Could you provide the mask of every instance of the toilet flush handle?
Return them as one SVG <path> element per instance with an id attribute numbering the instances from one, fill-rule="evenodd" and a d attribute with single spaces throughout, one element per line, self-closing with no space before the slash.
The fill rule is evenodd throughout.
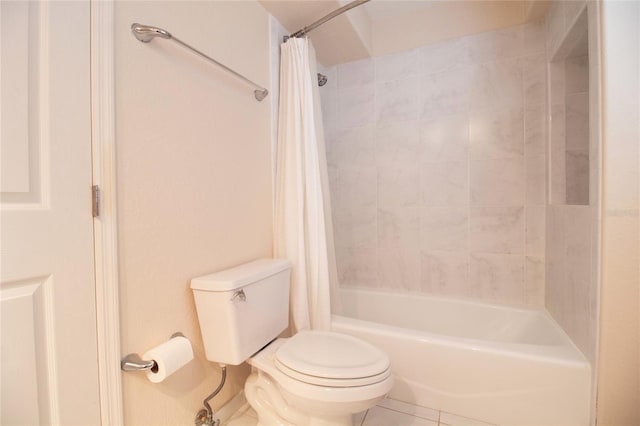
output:
<path id="1" fill-rule="evenodd" d="M 231 299 L 229 300 L 233 302 L 237 300 L 244 301 L 242 302 L 246 301 L 246 296 L 243 289 L 242 289 L 235 291 Z"/>

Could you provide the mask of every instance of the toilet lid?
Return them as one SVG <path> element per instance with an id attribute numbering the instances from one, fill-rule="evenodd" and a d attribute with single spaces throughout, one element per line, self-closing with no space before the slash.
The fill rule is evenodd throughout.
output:
<path id="1" fill-rule="evenodd" d="M 377 382 L 383 380 L 390 375 L 390 362 L 386 354 L 370 344 L 352 336 L 330 332 L 310 331 L 306 331 L 296 334 L 277 350 L 275 357 L 275 363 L 282 372 L 297 379 L 310 383 L 328 386 L 360 386 Z"/>

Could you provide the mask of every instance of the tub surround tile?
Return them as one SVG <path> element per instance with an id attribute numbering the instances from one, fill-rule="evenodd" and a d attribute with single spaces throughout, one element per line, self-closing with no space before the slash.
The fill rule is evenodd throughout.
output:
<path id="1" fill-rule="evenodd" d="M 421 119 L 433 119 L 445 115 L 467 112 L 469 107 L 470 97 L 470 88 L 472 84 L 473 76 L 473 68 L 469 67 L 465 67 L 437 74 L 428 75 L 420 78 L 420 91 L 422 102 Z"/>
<path id="2" fill-rule="evenodd" d="M 578 93 L 570 94 L 566 96 L 566 125 L 565 129 L 566 141 L 566 150 L 589 150 L 589 96 L 588 92 Z"/>
<path id="3" fill-rule="evenodd" d="M 566 203 L 574 205 L 589 205 L 589 154 L 587 150 L 566 150 L 565 155 L 566 193 Z"/>
<path id="4" fill-rule="evenodd" d="M 472 111 L 479 111 L 486 110 L 488 106 L 497 109 L 507 109 L 511 108 L 515 105 L 523 105 L 523 77 L 521 60 L 518 58 L 480 64 L 473 68 L 473 78 L 470 102 L 470 107 Z"/>
<path id="5" fill-rule="evenodd" d="M 591 222 L 592 208 L 587 206 L 558 205 L 560 206 L 549 206 L 547 237 L 549 241 L 547 245 L 546 286 L 545 302 L 549 312 L 567 333 L 582 352 L 593 360 L 594 349 L 589 336 L 593 334 L 594 324 L 592 320 L 595 316 L 592 306 L 590 289 L 593 285 L 591 278 Z"/>
<path id="6" fill-rule="evenodd" d="M 493 61 L 496 59 L 495 36 L 494 34 L 489 32 L 468 36 L 467 38 L 470 48 L 470 55 L 472 62 L 476 64 Z"/>
<path id="7" fill-rule="evenodd" d="M 513 58 L 522 55 L 524 46 L 524 30 L 523 26 L 518 26 L 479 34 L 468 37 L 472 61 L 476 63 L 483 63 L 508 58 Z"/>
<path id="8" fill-rule="evenodd" d="M 566 82 L 565 93 L 570 94 L 584 92 L 588 92 L 589 86 L 589 58 L 587 54 L 583 56 L 573 57 L 565 59 L 565 70 Z"/>
<path id="9" fill-rule="evenodd" d="M 377 213 L 378 235 L 377 246 L 380 248 L 391 248 L 408 247 L 417 248 L 419 244 L 420 216 L 420 211 L 419 207 L 394 207 L 396 208 L 379 209 Z"/>
<path id="10" fill-rule="evenodd" d="M 552 106 L 557 105 L 564 105 L 564 96 L 561 95 L 566 94 L 565 83 L 565 72 L 564 63 L 560 61 L 556 61 L 548 63 L 549 71 L 549 76 L 550 78 L 549 83 L 550 103 Z"/>
<path id="11" fill-rule="evenodd" d="M 523 253 L 524 231 L 525 228 L 524 207 L 518 206 L 514 207 L 506 206 L 473 206 L 470 210 L 470 216 L 469 220 L 470 228 L 470 250 L 473 252 L 496 253 Z"/>
<path id="12" fill-rule="evenodd" d="M 420 167 L 420 182 L 421 204 L 427 206 L 440 206 L 463 205 L 468 204 L 469 190 L 468 166 L 466 162 L 444 162 L 442 163 L 429 163 L 425 164 Z"/>
<path id="13" fill-rule="evenodd" d="M 339 91 L 338 98 L 338 117 L 340 129 L 346 129 L 365 125 L 373 122 L 375 114 L 375 84 L 368 84 L 366 85 L 346 88 Z"/>
<path id="14" fill-rule="evenodd" d="M 525 155 L 546 155 L 546 108 L 544 104 L 540 105 L 527 105 L 524 112 L 525 144 Z"/>
<path id="15" fill-rule="evenodd" d="M 465 37 L 448 41 L 430 44 L 418 49 L 419 54 L 421 58 L 421 73 L 427 75 L 440 73 L 468 66 L 472 64 L 471 49 L 471 38 Z"/>
<path id="16" fill-rule="evenodd" d="M 498 301 L 503 303 L 524 304 L 524 259 L 522 255 L 472 253 L 470 257 L 470 275 L 475 287 L 481 289 L 483 299 L 491 301 Z"/>
<path id="17" fill-rule="evenodd" d="M 524 155 L 524 114 L 522 110 L 509 108 L 504 110 L 489 109 L 472 111 L 469 117 L 469 141 L 470 149 L 469 156 L 473 159 L 493 159 Z"/>
<path id="18" fill-rule="evenodd" d="M 566 166 L 565 158 L 565 150 L 552 147 L 550 158 L 549 171 L 550 190 L 549 199 L 551 204 L 566 204 L 566 174 L 565 170 Z"/>
<path id="19" fill-rule="evenodd" d="M 545 297 L 544 292 L 545 268 L 545 262 L 544 258 L 525 256 L 525 277 L 524 304 L 531 306 L 543 306 Z"/>
<path id="20" fill-rule="evenodd" d="M 340 89 L 371 84 L 375 81 L 375 71 L 373 59 L 365 59 L 341 64 L 336 67 L 337 73 L 337 84 Z"/>
<path id="21" fill-rule="evenodd" d="M 419 200 L 419 171 L 418 167 L 397 168 L 384 168 L 380 167 L 377 171 L 378 199 L 378 206 L 382 208 L 393 207 L 399 207 L 418 206 Z"/>
<path id="22" fill-rule="evenodd" d="M 335 232 L 335 236 L 334 240 L 336 246 L 356 248 L 358 247 L 367 248 L 365 247 L 374 248 L 377 246 L 376 234 L 377 230 L 377 209 L 372 206 L 370 207 L 338 208 L 333 208 L 333 221 Z"/>
<path id="23" fill-rule="evenodd" d="M 489 160 L 470 160 L 470 200 L 472 205 L 520 205 L 524 204 L 525 194 L 524 158 L 523 157 L 512 158 Z"/>
<path id="24" fill-rule="evenodd" d="M 422 251 L 421 256 L 421 290 L 433 294 L 445 296 L 471 298 L 480 296 L 479 288 L 469 285 L 469 259 L 466 252 L 426 251 Z"/>
<path id="25" fill-rule="evenodd" d="M 421 209 L 420 224 L 420 239 L 421 249 L 425 251 L 450 251 L 465 252 L 468 250 L 469 228 L 468 209 L 465 205 L 456 207 L 436 207 L 432 208 L 426 207 Z"/>
<path id="26" fill-rule="evenodd" d="M 526 205 L 544 205 L 546 200 L 546 180 L 545 161 L 546 159 L 544 155 L 530 155 L 526 157 L 526 172 Z"/>
<path id="27" fill-rule="evenodd" d="M 338 91 L 334 88 L 327 88 L 322 92 L 321 101 L 321 107 L 324 125 L 323 127 L 326 144 L 329 145 L 330 141 L 334 140 L 338 127 Z"/>
<path id="28" fill-rule="evenodd" d="M 377 248 L 350 248 L 336 247 L 336 256 L 339 279 L 342 285 L 350 285 L 364 287 L 377 287 Z"/>
<path id="29" fill-rule="evenodd" d="M 431 120 L 425 120 L 421 122 L 420 129 L 420 160 L 422 163 L 467 160 L 469 143 L 468 119 L 467 114 L 454 114 Z"/>
<path id="30" fill-rule="evenodd" d="M 524 57 L 522 62 L 523 76 L 525 103 L 525 107 L 533 105 L 544 105 L 546 98 L 546 73 L 547 71 L 544 52 L 533 55 Z"/>
<path id="31" fill-rule="evenodd" d="M 336 199 L 337 200 L 336 207 L 340 208 L 355 207 L 371 207 L 376 205 L 377 195 L 377 188 L 375 183 L 377 178 L 377 172 L 375 168 L 370 167 L 368 168 L 345 168 L 339 169 L 338 180 L 338 189 Z"/>
<path id="32" fill-rule="evenodd" d="M 325 69 L 336 79 L 322 89 L 324 113 L 336 244 L 345 258 L 339 260 L 342 285 L 351 284 L 360 287 L 401 289 L 469 299 L 487 299 L 495 302 L 539 305 L 544 293 L 539 269 L 524 258 L 545 259 L 544 219 L 546 160 L 547 156 L 545 24 L 544 20 L 501 30 L 431 44 L 407 51 Z M 472 256 L 492 256 L 486 271 L 502 280 L 497 289 L 486 289 L 487 283 L 472 276 L 480 263 L 478 257 L 470 274 Z M 565 97 L 564 67 L 562 78 L 554 83 Z M 518 277 L 510 287 L 505 282 L 514 268 Z M 364 266 L 364 258 L 374 259 L 372 266 Z M 521 256 L 515 268 L 513 255 Z M 561 179 L 565 178 L 563 162 Z"/>
<path id="33" fill-rule="evenodd" d="M 419 291 L 420 263 L 420 251 L 416 248 L 412 248 L 404 247 L 382 248 L 378 248 L 378 286 L 382 288 L 406 291 Z"/>
<path id="34" fill-rule="evenodd" d="M 524 26 L 517 26 L 489 32 L 493 34 L 494 42 L 495 55 L 493 59 L 514 58 L 522 55 L 524 51 Z"/>
<path id="35" fill-rule="evenodd" d="M 550 205 L 547 207 L 546 222 L 546 250 L 547 248 L 546 255 L 549 265 L 547 265 L 554 269 L 548 269 L 546 273 L 555 272 L 560 272 L 560 269 L 556 270 L 555 265 L 561 266 L 563 262 L 566 242 L 564 225 L 563 206 L 557 205 Z M 553 277 L 555 283 L 560 282 L 555 279 L 562 278 L 558 275 Z"/>
<path id="36" fill-rule="evenodd" d="M 376 121 L 379 123 L 398 121 L 414 120 L 418 119 L 420 111 L 420 101 L 418 89 L 419 83 L 418 77 L 408 79 L 398 80 L 379 83 L 376 86 Z"/>
<path id="37" fill-rule="evenodd" d="M 382 167 L 395 167 L 418 166 L 420 157 L 420 131 L 418 121 L 405 121 L 402 122 L 379 124 L 375 131 L 375 140 L 376 162 L 377 166 Z"/>
<path id="38" fill-rule="evenodd" d="M 374 126 L 370 125 L 359 127 L 338 131 L 335 139 L 332 143 L 328 144 L 327 152 L 327 158 L 328 164 L 344 168 L 371 167 L 375 162 Z"/>
<path id="39" fill-rule="evenodd" d="M 590 275 L 590 247 L 591 241 L 589 232 L 591 219 L 590 214 L 590 210 L 588 206 L 567 206 L 563 220 L 565 231 L 565 254 L 567 261 L 568 272 L 570 276 L 575 276 L 581 279 L 588 279 Z"/>
<path id="40" fill-rule="evenodd" d="M 533 206 L 527 206 L 526 211 L 525 242 L 525 253 L 530 256 L 534 256 L 543 257 L 545 252 L 545 238 L 546 210 L 545 205 L 537 205 Z"/>

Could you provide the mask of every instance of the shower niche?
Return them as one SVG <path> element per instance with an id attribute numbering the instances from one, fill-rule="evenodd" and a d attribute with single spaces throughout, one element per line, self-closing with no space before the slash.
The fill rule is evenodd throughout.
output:
<path id="1" fill-rule="evenodd" d="M 589 67 L 587 13 L 585 8 L 554 55 L 549 65 L 550 137 L 549 141 L 550 167 L 549 191 L 551 204 L 560 205 L 589 205 L 589 172 L 590 168 L 589 133 Z"/>

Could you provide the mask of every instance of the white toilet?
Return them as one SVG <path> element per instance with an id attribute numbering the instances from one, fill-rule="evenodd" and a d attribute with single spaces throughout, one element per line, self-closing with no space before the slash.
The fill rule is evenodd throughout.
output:
<path id="1" fill-rule="evenodd" d="M 238 365 L 247 360 L 252 367 L 252 373 L 245 384 L 246 398 L 258 414 L 260 425 L 352 425 L 352 414 L 366 410 L 384 398 L 393 385 L 388 356 L 372 345 L 350 336 L 331 332 L 303 331 L 290 338 L 276 338 L 288 327 L 290 262 L 285 260 L 262 259 L 192 280 L 191 282 L 207 359 L 222 364 Z"/>

